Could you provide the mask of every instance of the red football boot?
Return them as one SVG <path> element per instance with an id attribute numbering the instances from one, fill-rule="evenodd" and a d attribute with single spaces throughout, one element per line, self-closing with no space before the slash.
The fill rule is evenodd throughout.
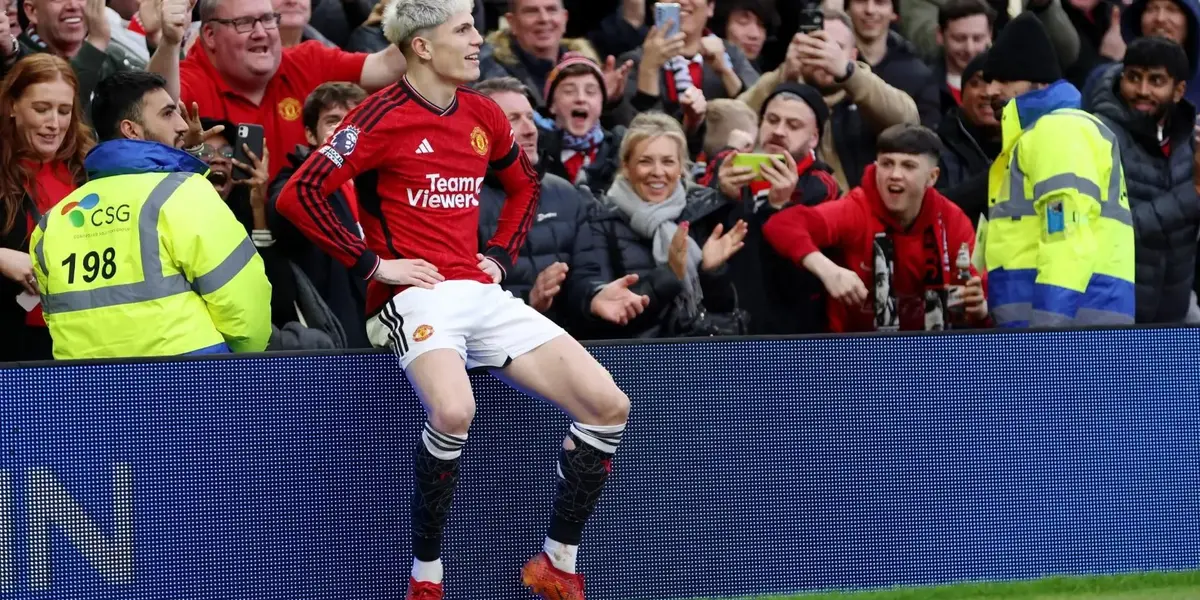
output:
<path id="1" fill-rule="evenodd" d="M 543 551 L 527 562 L 522 570 L 522 582 L 535 594 L 545 600 L 584 600 L 584 579 L 582 575 L 567 573 L 555 567 L 547 555 Z"/>
<path id="2" fill-rule="evenodd" d="M 418 581 L 410 577 L 409 587 L 406 596 L 406 600 L 443 600 L 444 592 L 443 587 L 441 583 L 437 583 Z"/>

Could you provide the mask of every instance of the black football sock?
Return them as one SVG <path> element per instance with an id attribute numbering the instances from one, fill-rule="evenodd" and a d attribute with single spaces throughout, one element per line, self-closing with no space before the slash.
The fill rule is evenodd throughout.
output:
<path id="1" fill-rule="evenodd" d="M 413 551 L 415 560 L 427 562 L 437 561 L 440 557 L 443 531 L 459 475 L 459 462 L 467 437 L 451 435 L 439 432 L 426 422 L 417 448 L 415 464 L 415 486 L 412 510 Z"/>
<path id="2" fill-rule="evenodd" d="M 612 467 L 612 459 L 624 431 L 625 425 L 607 426 L 595 426 L 572 423 L 568 434 L 575 447 L 569 450 L 564 448 L 561 452 L 558 466 L 559 479 L 546 548 L 548 554 L 557 567 L 569 572 L 574 572 L 575 551 L 580 543 L 584 527 L 597 506 Z"/>

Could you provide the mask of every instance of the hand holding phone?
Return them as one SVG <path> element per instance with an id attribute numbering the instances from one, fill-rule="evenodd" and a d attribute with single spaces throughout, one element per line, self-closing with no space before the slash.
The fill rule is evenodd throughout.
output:
<path id="1" fill-rule="evenodd" d="M 818 0 L 802 0 L 803 4 L 800 11 L 799 25 L 798 32 L 808 34 L 823 30 L 824 17 L 822 3 Z"/>
<path id="2" fill-rule="evenodd" d="M 662 30 L 665 26 L 664 37 L 669 38 L 680 33 L 680 28 L 681 8 L 679 3 L 671 2 L 660 2 L 655 4 L 655 26 Z"/>
<path id="3" fill-rule="evenodd" d="M 732 165 L 736 167 L 750 168 L 754 174 L 756 180 L 764 180 L 762 173 L 762 167 L 770 163 L 772 158 L 776 158 L 785 163 L 786 163 L 786 157 L 779 154 L 751 153 L 736 153 L 732 159 Z"/>
<path id="4" fill-rule="evenodd" d="M 263 154 L 264 144 L 264 128 L 260 125 L 243 123 L 237 125 L 237 133 L 234 148 L 234 160 L 246 165 L 250 165 L 254 163 L 247 154 L 244 148 L 246 145 L 254 155 L 261 158 Z M 250 179 L 254 174 L 240 167 L 235 166 L 233 170 L 233 181 L 244 181 Z"/>

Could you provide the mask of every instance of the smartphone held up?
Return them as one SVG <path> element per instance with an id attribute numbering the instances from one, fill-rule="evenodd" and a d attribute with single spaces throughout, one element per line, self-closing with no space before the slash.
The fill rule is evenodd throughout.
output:
<path id="1" fill-rule="evenodd" d="M 237 125 L 236 137 L 234 151 L 234 159 L 246 165 L 254 165 L 253 161 L 246 152 L 246 146 L 257 157 L 261 160 L 264 148 L 265 138 L 263 125 L 242 123 Z M 233 181 L 244 181 L 252 178 L 253 174 L 235 165 L 233 171 Z"/>

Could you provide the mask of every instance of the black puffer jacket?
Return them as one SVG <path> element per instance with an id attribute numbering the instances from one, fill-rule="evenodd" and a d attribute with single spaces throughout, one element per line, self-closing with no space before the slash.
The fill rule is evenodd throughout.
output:
<path id="1" fill-rule="evenodd" d="M 535 217 L 515 264 L 507 273 L 502 287 L 528 303 L 530 293 L 539 273 L 557 261 L 568 264 L 568 276 L 546 315 L 560 325 L 566 327 L 586 320 L 590 314 L 590 302 L 599 287 L 612 279 L 603 258 L 603 249 L 595 244 L 589 223 L 596 206 L 595 200 L 588 194 L 571 185 L 565 180 L 552 174 L 545 174 L 541 180 L 541 190 Z M 481 194 L 479 227 L 478 232 L 480 248 L 484 247 L 497 230 L 500 215 L 506 196 L 498 182 L 488 178 Z"/>
<path id="2" fill-rule="evenodd" d="M 939 161 L 941 172 L 935 188 L 944 193 L 962 209 L 974 225 L 987 210 L 987 198 L 986 189 L 981 193 L 968 194 L 963 192 L 972 178 L 981 177 L 985 187 L 987 174 L 992 162 L 1000 152 L 1000 140 L 988 140 L 983 133 L 964 119 L 959 108 L 953 108 L 943 119 L 937 130 L 945 148 Z"/>
<path id="3" fill-rule="evenodd" d="M 274 178 L 269 191 L 268 218 L 271 230 L 277 242 L 270 250 L 276 252 L 295 265 L 307 276 L 333 314 L 337 317 L 344 331 L 348 348 L 371 348 L 366 332 L 366 282 L 351 273 L 340 263 L 324 252 L 275 210 L 275 203 L 286 184 L 310 153 L 312 149 L 298 146 L 295 152 L 287 156 L 287 163 Z M 347 200 L 341 191 L 336 191 L 328 198 L 341 224 L 352 231 L 359 229 Z"/>
<path id="4" fill-rule="evenodd" d="M 1196 194 L 1192 178 L 1194 149 L 1191 136 L 1197 110 L 1186 100 L 1180 102 L 1169 116 L 1164 134 L 1170 139 L 1169 156 L 1165 156 L 1159 144 L 1156 124 L 1130 110 L 1114 89 L 1122 72 L 1119 63 L 1103 72 L 1084 106 L 1102 120 L 1115 134 L 1119 143 L 1136 239 L 1136 322 L 1141 323 L 1183 323 L 1189 307 L 1195 272 L 1198 234 L 1200 230 L 1200 201 Z"/>
<path id="5" fill-rule="evenodd" d="M 935 129 L 942 117 L 941 100 L 937 83 L 933 79 L 932 71 L 920 58 L 911 44 L 896 32 L 890 30 L 887 42 L 887 52 L 878 64 L 872 66 L 871 70 L 889 85 L 905 92 L 915 101 L 920 115 L 921 124 L 931 129 Z"/>
<path id="6" fill-rule="evenodd" d="M 631 288 L 634 292 L 650 297 L 650 303 L 642 315 L 624 327 L 594 321 L 580 333 L 591 339 L 607 339 L 658 336 L 674 316 L 674 300 L 682 290 L 682 284 L 667 265 L 656 265 L 650 242 L 632 230 L 625 214 L 604 199 L 592 222 L 593 234 L 598 244 L 603 244 L 607 265 L 614 278 L 636 273 L 640 280 Z M 735 308 L 735 296 L 726 268 L 710 273 L 700 271 L 700 281 L 704 297 L 703 305 L 710 312 L 729 312 Z M 677 221 L 697 222 L 723 207 L 726 203 L 714 189 L 694 186 L 687 191 L 687 205 Z M 703 245 L 704 239 L 696 239 L 697 244 Z"/>

